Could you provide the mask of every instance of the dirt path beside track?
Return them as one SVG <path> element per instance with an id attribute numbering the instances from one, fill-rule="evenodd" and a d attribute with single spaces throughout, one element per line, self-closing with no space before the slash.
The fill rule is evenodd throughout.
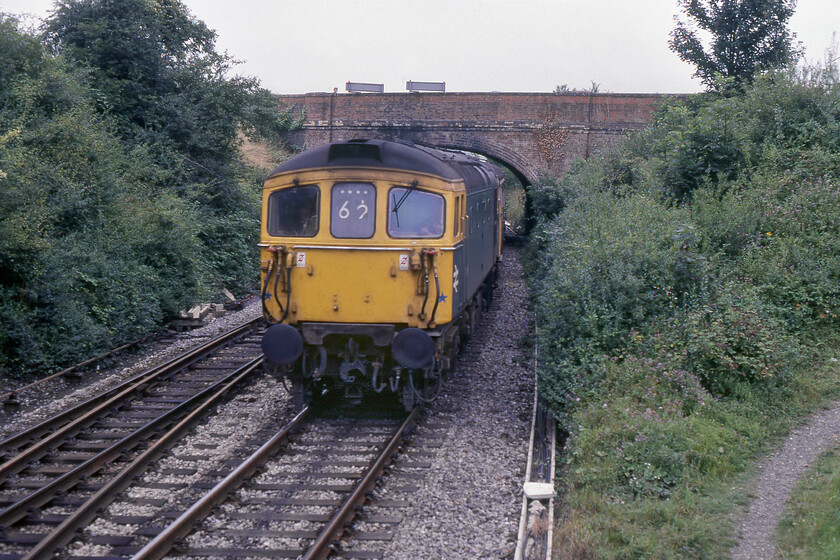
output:
<path id="1" fill-rule="evenodd" d="M 765 459 L 758 473 L 755 484 L 751 491 L 753 497 L 746 515 L 738 525 L 736 536 L 739 540 L 732 553 L 732 560 L 770 560 L 777 557 L 773 538 L 790 494 L 796 484 L 817 458 L 837 444 L 840 439 L 840 401 L 836 401 L 827 408 L 817 413 L 804 425 L 790 433 L 781 448 Z"/>

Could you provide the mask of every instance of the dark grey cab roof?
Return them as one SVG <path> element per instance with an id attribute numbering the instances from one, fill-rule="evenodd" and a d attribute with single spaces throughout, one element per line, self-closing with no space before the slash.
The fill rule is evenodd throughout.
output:
<path id="1" fill-rule="evenodd" d="M 487 186 L 491 177 L 502 178 L 501 171 L 493 165 L 459 152 L 446 151 L 410 143 L 381 140 L 350 140 L 352 141 L 330 143 L 307 150 L 290 158 L 275 169 L 269 176 L 309 169 L 337 167 L 368 167 L 420 172 L 435 175 L 448 180 L 464 180 L 466 188 L 470 190 Z"/>

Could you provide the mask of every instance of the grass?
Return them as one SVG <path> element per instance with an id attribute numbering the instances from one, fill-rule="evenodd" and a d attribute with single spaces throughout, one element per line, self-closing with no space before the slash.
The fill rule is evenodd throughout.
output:
<path id="1" fill-rule="evenodd" d="M 788 560 L 818 560 L 830 558 L 840 558 L 840 448 L 835 448 L 824 454 L 798 484 L 789 500 L 787 509 L 780 522 L 777 534 L 777 542 L 781 557 Z"/>
<path id="2" fill-rule="evenodd" d="M 613 365 L 604 379 L 607 397 L 589 404 L 575 417 L 581 427 L 570 439 L 571 454 L 561 458 L 567 470 L 561 477 L 563 500 L 554 545 L 557 557 L 568 559 L 728 559 L 734 542 L 734 526 L 747 505 L 751 480 L 761 457 L 768 453 L 808 414 L 840 394 L 840 367 L 822 354 L 794 373 L 784 397 L 772 403 L 762 391 L 746 391 L 736 400 L 711 399 L 685 415 L 684 402 L 676 402 L 677 392 L 663 387 L 663 371 L 634 363 Z M 827 458 L 798 494 L 783 525 L 785 558 L 838 558 L 840 527 L 840 453 L 835 452 Z M 641 470 L 635 456 L 645 457 Z"/>

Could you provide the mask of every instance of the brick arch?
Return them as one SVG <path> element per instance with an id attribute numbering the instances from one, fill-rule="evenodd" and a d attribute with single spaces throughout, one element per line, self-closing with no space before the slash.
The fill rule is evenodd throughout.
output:
<path id="1" fill-rule="evenodd" d="M 539 170 L 530 162 L 528 158 L 513 147 L 499 142 L 491 137 L 485 135 L 465 133 L 455 134 L 450 137 L 435 138 L 433 134 L 427 134 L 425 142 L 443 148 L 462 150 L 480 154 L 498 160 L 511 169 L 524 184 L 536 184 L 539 179 Z"/>
<path id="2" fill-rule="evenodd" d="M 304 149 L 329 142 L 357 138 L 399 139 L 475 152 L 497 159 L 507 165 L 526 183 L 535 184 L 541 176 L 562 177 L 576 158 L 584 157 L 603 149 L 628 133 L 642 128 L 651 122 L 656 106 L 669 96 L 657 94 L 596 94 L 584 92 L 558 93 L 404 93 L 358 94 L 319 93 L 278 96 L 278 102 L 303 116 L 301 128 L 287 134 L 286 141 Z"/>
<path id="3" fill-rule="evenodd" d="M 380 127 L 379 129 L 366 131 L 352 130 L 353 134 L 349 134 L 345 131 L 334 132 L 333 140 L 349 140 L 355 138 L 372 138 L 390 140 L 403 140 L 450 149 L 461 150 L 480 154 L 500 161 L 510 168 L 524 184 L 535 184 L 539 178 L 539 172 L 531 163 L 527 156 L 508 145 L 500 143 L 491 137 L 471 132 L 447 132 L 424 130 L 408 130 L 386 127 Z"/>

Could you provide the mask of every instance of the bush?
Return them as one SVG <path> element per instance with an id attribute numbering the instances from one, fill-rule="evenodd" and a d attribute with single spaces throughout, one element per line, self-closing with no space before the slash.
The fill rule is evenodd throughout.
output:
<path id="1" fill-rule="evenodd" d="M 214 33 L 185 13 L 182 5 L 135 2 L 133 11 L 111 2 L 72 2 L 61 5 L 48 27 L 58 55 L 48 53 L 41 39 L 19 29 L 16 19 L 0 14 L 0 44 L 5 55 L 0 63 L 0 297 L 0 370 L 12 375 L 47 373 L 158 328 L 183 308 L 216 295 L 225 287 L 242 293 L 254 288 L 258 274 L 257 237 L 259 233 L 260 177 L 241 162 L 237 146 L 240 131 L 250 135 L 273 134 L 290 125 L 289 115 L 277 108 L 273 97 L 250 78 L 221 79 L 231 60 L 212 51 Z M 138 57 L 115 56 L 109 42 L 126 38 L 127 29 L 159 30 L 129 37 Z"/>
<path id="2" fill-rule="evenodd" d="M 580 454 L 591 454 L 601 466 L 596 471 L 577 472 L 579 484 L 606 492 L 616 499 L 639 497 L 666 498 L 680 484 L 684 474 L 696 461 L 698 456 L 692 445 L 685 419 L 697 415 L 714 400 L 693 374 L 684 370 L 674 369 L 652 359 L 629 358 L 625 360 L 615 359 L 602 364 L 601 400 L 609 399 L 615 406 L 605 407 L 597 401 L 589 402 L 580 412 L 588 421 L 573 430 L 568 446 L 576 449 L 567 459 L 572 465 Z M 612 426 L 614 430 L 590 429 L 585 426 Z M 614 460 L 604 460 L 614 452 Z"/>
<path id="3" fill-rule="evenodd" d="M 745 150 L 750 146 L 746 143 L 745 132 L 738 124 L 744 118 L 743 108 L 736 99 L 720 98 L 712 103 L 696 101 L 685 104 L 666 104 L 658 113 L 655 119 L 655 128 L 651 140 L 654 147 L 653 153 L 661 154 L 657 167 L 663 195 L 679 202 L 687 201 L 696 189 L 705 186 L 716 186 L 736 179 L 742 171 L 746 159 Z"/>
<path id="4" fill-rule="evenodd" d="M 819 368 L 822 348 L 835 348 L 840 306 L 840 84 L 836 70 L 819 72 L 779 72 L 762 76 L 741 93 L 695 96 L 686 103 L 666 103 L 649 129 L 604 155 L 574 166 L 566 178 L 541 187 L 546 201 L 531 237 L 532 285 L 537 313 L 540 388 L 570 435 L 566 443 L 565 510 L 568 528 L 560 530 L 561 549 L 575 557 L 624 558 L 726 558 L 736 480 L 755 453 L 838 387 L 836 368 Z"/>
<path id="5" fill-rule="evenodd" d="M 536 289 L 540 321 L 542 351 L 550 366 L 543 369 L 547 391 L 562 387 L 553 397 L 559 406 L 578 398 L 576 386 L 585 390 L 598 384 L 597 377 L 590 378 L 592 357 L 619 355 L 626 342 L 627 333 L 678 304 L 678 296 L 674 286 L 695 282 L 703 272 L 702 262 L 689 256 L 691 245 L 678 232 L 686 233 L 686 212 L 666 206 L 655 198 L 641 194 L 620 199 L 597 189 L 579 192 L 574 205 L 561 214 L 543 233 L 548 241 L 543 255 L 545 270 Z M 645 231 L 638 231 L 637 224 L 646 223 Z"/>
<path id="6" fill-rule="evenodd" d="M 742 382 L 755 383 L 771 382 L 778 383 L 785 381 L 785 376 L 795 362 L 795 352 L 784 325 L 774 317 L 773 310 L 761 300 L 753 286 L 744 282 L 728 281 L 714 290 L 713 294 L 705 294 L 688 303 L 680 317 L 678 332 L 682 333 L 680 363 L 697 374 L 706 389 L 717 395 L 727 396 L 733 394 L 736 385 Z"/>
<path id="7" fill-rule="evenodd" d="M 599 384 L 596 367 L 603 357 L 623 355 L 630 332 L 652 339 L 664 336 L 659 349 L 634 349 L 657 354 L 680 343 L 674 364 L 698 374 L 709 390 L 729 395 L 732 382 L 760 383 L 785 377 L 781 364 L 796 357 L 797 337 L 832 324 L 839 317 L 840 190 L 833 178 L 838 110 L 836 100 L 840 89 L 831 84 L 800 86 L 790 74 L 777 73 L 760 80 L 742 96 L 707 95 L 664 105 L 651 128 L 602 156 L 575 166 L 563 180 L 533 189 L 546 199 L 538 208 L 541 224 L 531 237 L 539 279 L 533 285 L 543 319 L 540 323 L 546 391 L 561 409 Z M 777 107 L 772 136 L 767 104 Z M 816 123 L 829 132 L 817 134 L 809 123 Z M 794 152 L 812 157 L 785 160 Z M 776 91 L 790 91 L 783 99 Z"/>

